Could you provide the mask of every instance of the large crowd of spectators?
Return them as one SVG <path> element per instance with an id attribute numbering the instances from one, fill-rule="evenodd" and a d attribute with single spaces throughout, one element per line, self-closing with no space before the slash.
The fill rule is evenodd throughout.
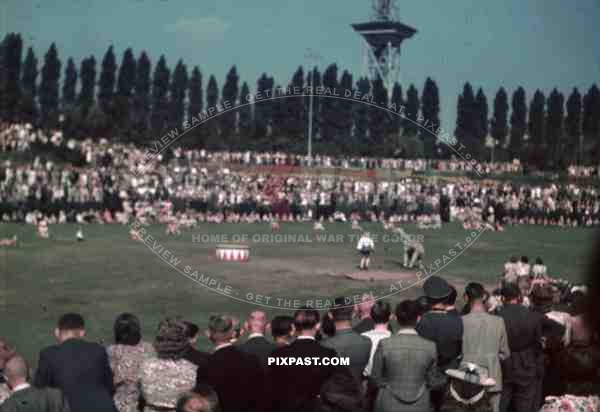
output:
<path id="1" fill-rule="evenodd" d="M 253 310 L 243 322 L 224 314 L 210 316 L 206 335 L 214 347 L 210 353 L 198 350 L 199 326 L 177 317 L 162 319 L 152 342 L 144 340 L 139 318 L 126 312 L 115 319 L 113 344 L 105 346 L 85 340 L 84 317 L 72 312 L 60 317 L 54 334 L 58 344 L 42 349 L 32 380 L 26 360 L 4 341 L 0 339 L 0 411 L 20 411 L 27 404 L 39 407 L 28 411 L 130 412 L 134 411 L 229 412 L 309 412 L 487 411 L 548 412 L 568 410 L 598 411 L 600 399 L 592 395 L 600 393 L 600 355 L 598 331 L 592 328 L 585 315 L 588 290 L 584 287 L 558 288 L 542 269 L 511 260 L 506 266 L 501 288 L 488 292 L 480 283 L 469 283 L 463 292 L 464 308 L 457 308 L 457 289 L 436 275 L 425 280 L 422 298 L 401 301 L 394 309 L 389 302 L 366 296 L 355 306 L 343 297 L 333 300 L 329 311 L 323 314 L 309 307 L 299 308 L 292 316 L 280 315 L 270 319 L 263 310 Z"/>
<path id="2" fill-rule="evenodd" d="M 300 220 L 348 218 L 354 213 L 355 219 L 411 221 L 423 216 L 438 215 L 445 222 L 455 219 L 462 221 L 482 220 L 505 224 L 535 224 L 573 226 L 592 226 L 600 224 L 600 192 L 594 185 L 568 184 L 523 184 L 456 177 L 449 181 L 423 177 L 370 173 L 321 173 L 312 168 L 291 169 L 291 165 L 338 166 L 352 170 L 379 166 L 414 170 L 428 169 L 430 161 L 405 159 L 336 159 L 318 156 L 314 159 L 282 153 L 225 152 L 209 153 L 202 150 L 165 149 L 150 162 L 147 153 L 131 145 L 88 140 L 84 141 L 65 140 L 59 132 L 47 135 L 26 125 L 4 125 L 0 130 L 0 146 L 1 150 L 26 151 L 34 145 L 62 147 L 66 162 L 37 157 L 24 163 L 6 160 L 0 164 L 0 216 L 1 220 L 33 223 L 45 218 L 51 223 L 68 222 L 126 222 L 133 218 L 156 222 L 168 203 L 171 213 L 183 215 L 187 223 L 210 221 L 252 222 L 277 218 L 284 220 Z M 448 162 L 444 167 L 460 169 L 469 165 L 462 160 Z"/>

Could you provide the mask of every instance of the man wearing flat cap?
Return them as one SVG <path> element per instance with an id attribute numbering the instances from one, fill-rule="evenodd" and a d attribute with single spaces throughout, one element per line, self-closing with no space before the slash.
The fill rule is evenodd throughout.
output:
<path id="1" fill-rule="evenodd" d="M 416 328 L 419 335 L 434 342 L 436 346 L 438 357 L 438 367 L 443 371 L 450 368 L 456 368 L 459 364 L 462 351 L 463 323 L 458 313 L 453 309 L 456 298 L 456 290 L 442 278 L 434 275 L 427 278 L 423 285 L 423 291 L 429 305 L 429 309 L 422 317 Z M 440 411 L 445 389 L 431 392 L 432 403 L 436 411 Z"/>

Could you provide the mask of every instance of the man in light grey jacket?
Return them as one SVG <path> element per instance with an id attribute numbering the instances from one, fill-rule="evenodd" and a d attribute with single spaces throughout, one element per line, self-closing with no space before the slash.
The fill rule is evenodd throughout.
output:
<path id="1" fill-rule="evenodd" d="M 419 305 L 414 301 L 407 300 L 398 304 L 395 311 L 399 329 L 396 335 L 381 340 L 375 353 L 371 375 L 373 382 L 378 388 L 374 412 L 421 412 L 430 410 L 430 393 L 428 381 L 432 371 L 436 368 L 437 354 L 435 343 L 419 336 L 415 329 L 420 310 Z"/>
<path id="2" fill-rule="evenodd" d="M 466 295 L 470 309 L 469 314 L 463 316 L 463 361 L 473 363 L 487 368 L 490 378 L 495 379 L 496 385 L 488 389 L 492 406 L 494 412 L 500 412 L 500 397 L 502 389 L 502 379 L 501 360 L 507 359 L 510 355 L 506 330 L 504 321 L 501 317 L 489 314 L 485 305 L 485 300 L 488 295 L 482 285 L 475 283 L 467 284 Z"/>

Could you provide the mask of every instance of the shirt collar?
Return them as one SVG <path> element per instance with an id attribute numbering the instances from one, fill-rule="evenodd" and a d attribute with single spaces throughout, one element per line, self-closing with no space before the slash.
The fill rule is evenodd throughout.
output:
<path id="1" fill-rule="evenodd" d="M 25 382 L 25 383 L 20 384 L 15 386 L 12 390 L 13 393 L 18 391 L 26 389 L 30 387 L 30 384 Z"/>
<path id="2" fill-rule="evenodd" d="M 248 340 L 254 338 L 260 337 L 264 337 L 264 334 L 260 333 L 252 333 L 248 335 Z"/>
<path id="3" fill-rule="evenodd" d="M 403 328 L 399 330 L 398 330 L 397 334 L 406 334 L 417 335 L 417 331 L 413 328 Z"/>
<path id="4" fill-rule="evenodd" d="M 232 346 L 232 343 L 224 343 L 216 346 L 214 351 L 216 352 L 217 351 L 223 348 L 227 347 Z"/>
<path id="5" fill-rule="evenodd" d="M 311 340 L 316 341 L 316 338 L 313 336 L 305 336 L 304 335 L 296 337 L 296 340 Z"/>

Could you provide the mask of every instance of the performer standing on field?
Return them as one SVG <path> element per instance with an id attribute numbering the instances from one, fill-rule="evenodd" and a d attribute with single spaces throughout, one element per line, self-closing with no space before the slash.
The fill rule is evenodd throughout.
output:
<path id="1" fill-rule="evenodd" d="M 370 262 L 370 255 L 375 249 L 374 241 L 373 240 L 368 232 L 364 232 L 359 240 L 357 245 L 357 249 L 361 255 L 360 268 L 362 270 L 368 270 Z"/>

